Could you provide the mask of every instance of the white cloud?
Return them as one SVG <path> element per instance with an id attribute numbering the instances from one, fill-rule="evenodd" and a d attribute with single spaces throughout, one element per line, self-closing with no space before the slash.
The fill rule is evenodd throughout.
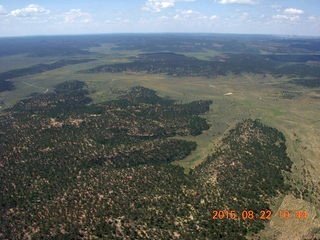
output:
<path id="1" fill-rule="evenodd" d="M 257 3 L 257 0 L 219 0 L 218 3 L 223 4 L 247 4 L 252 5 Z"/>
<path id="2" fill-rule="evenodd" d="M 128 19 L 120 17 L 116 18 L 115 21 L 116 23 L 125 24 L 132 22 Z M 141 19 L 140 20 L 141 22 Z"/>
<path id="3" fill-rule="evenodd" d="M 167 16 L 161 16 L 160 19 L 162 20 L 166 20 L 170 18 Z"/>
<path id="4" fill-rule="evenodd" d="M 38 5 L 34 4 L 31 4 L 27 6 L 27 7 L 19 9 L 12 10 L 9 14 L 11 16 L 22 18 L 34 18 L 40 15 L 47 14 L 51 13 L 50 12 L 50 11 Z"/>
<path id="5" fill-rule="evenodd" d="M 183 10 L 182 13 L 185 14 L 191 14 L 196 12 L 192 10 L 191 10 Z"/>
<path id="6" fill-rule="evenodd" d="M 174 16 L 174 19 L 181 19 L 194 18 L 198 18 L 198 17 L 203 15 L 199 13 L 199 12 L 191 10 L 177 10 L 178 14 Z"/>
<path id="7" fill-rule="evenodd" d="M 212 20 L 216 20 L 218 17 L 219 16 L 213 15 L 208 19 Z"/>
<path id="8" fill-rule="evenodd" d="M 300 16 L 296 15 L 292 16 L 284 15 L 278 14 L 280 15 L 275 15 L 274 14 L 273 19 L 284 20 L 286 20 L 295 21 L 300 19 Z"/>
<path id="9" fill-rule="evenodd" d="M 249 16 L 250 15 L 246 12 L 244 12 L 240 15 L 239 19 L 243 21 L 243 20 L 247 20 Z"/>
<path id="10" fill-rule="evenodd" d="M 160 12 L 164 9 L 168 8 L 173 7 L 175 6 L 176 2 L 192 2 L 196 0 L 147 0 L 147 1 L 143 7 L 142 9 L 148 11 L 156 12 Z"/>
<path id="11" fill-rule="evenodd" d="M 318 19 L 314 16 L 310 16 L 309 15 L 308 20 L 312 21 L 316 21 Z"/>
<path id="12" fill-rule="evenodd" d="M 0 15 L 4 15 L 8 13 L 7 12 L 3 6 L 1 4 L 0 7 Z"/>
<path id="13" fill-rule="evenodd" d="M 273 16 L 272 18 L 277 20 L 281 20 L 294 21 L 300 20 L 300 14 L 301 16 L 304 12 L 303 10 L 292 8 L 287 8 L 285 9 L 284 9 L 282 14 L 278 14 Z"/>
<path id="14" fill-rule="evenodd" d="M 172 18 L 175 20 L 184 20 L 196 22 L 199 21 L 210 20 L 214 20 L 218 18 L 216 15 L 211 16 L 211 17 L 201 13 L 202 12 L 195 11 L 190 9 L 188 10 L 176 10 L 177 14 Z"/>
<path id="15" fill-rule="evenodd" d="M 281 5 L 276 4 L 272 4 L 271 7 L 273 9 L 277 9 L 281 8 Z"/>
<path id="16" fill-rule="evenodd" d="M 304 13 L 304 11 L 299 9 L 292 8 L 288 8 L 284 10 L 285 15 L 286 14 L 299 15 L 300 15 Z"/>
<path id="17" fill-rule="evenodd" d="M 304 12 L 303 10 L 292 8 L 288 8 L 284 9 L 282 14 L 278 14 L 273 16 L 272 18 L 278 20 L 285 20 L 294 22 L 295 21 L 300 20 L 300 14 L 301 16 Z"/>
<path id="18" fill-rule="evenodd" d="M 64 16 L 64 21 L 67 23 L 72 23 L 76 22 L 87 23 L 91 21 L 91 17 L 89 13 L 85 12 L 84 12 L 80 9 L 71 9 L 71 10 L 63 14 Z"/>

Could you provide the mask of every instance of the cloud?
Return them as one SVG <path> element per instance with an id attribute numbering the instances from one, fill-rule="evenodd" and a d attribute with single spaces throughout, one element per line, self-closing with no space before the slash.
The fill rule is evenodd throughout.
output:
<path id="1" fill-rule="evenodd" d="M 51 13 L 50 12 L 50 11 L 38 5 L 34 4 L 31 4 L 27 6 L 27 7 L 19 9 L 12 10 L 9 14 L 11 16 L 22 18 L 34 18 L 40 15 L 47 14 Z"/>
<path id="2" fill-rule="evenodd" d="M 186 20 L 190 21 L 191 20 L 195 22 L 199 21 L 208 20 L 216 20 L 218 17 L 216 15 L 212 15 L 211 17 L 201 13 L 200 12 L 189 9 L 190 10 L 176 10 L 177 14 L 173 17 L 173 19 L 178 20 Z"/>
<path id="3" fill-rule="evenodd" d="M 281 5 L 277 4 L 272 4 L 271 7 L 273 9 L 277 9 L 281 8 Z"/>
<path id="4" fill-rule="evenodd" d="M 2 15 L 6 15 L 7 13 L 7 12 L 3 6 L 1 4 L 0 6 L 0 17 Z"/>
<path id="5" fill-rule="evenodd" d="M 299 15 L 300 15 L 304 13 L 304 11 L 299 9 L 292 8 L 288 8 L 284 10 L 285 15 L 286 14 Z"/>
<path id="6" fill-rule="evenodd" d="M 282 20 L 286 20 L 295 21 L 300 19 L 300 16 L 296 15 L 291 16 L 285 15 L 278 14 L 280 15 L 274 15 L 273 18 L 274 19 Z"/>
<path id="7" fill-rule="evenodd" d="M 147 1 L 143 7 L 142 8 L 143 10 L 155 12 L 160 12 L 164 9 L 174 7 L 177 1 L 178 2 L 192 2 L 196 0 L 147 0 Z"/>
<path id="8" fill-rule="evenodd" d="M 64 16 L 64 21 L 67 23 L 72 23 L 76 22 L 87 23 L 91 21 L 91 15 L 89 13 L 81 11 L 81 9 L 71 9 L 71 10 L 63 14 Z"/>
<path id="9" fill-rule="evenodd" d="M 183 20 L 188 18 L 192 18 L 190 17 L 194 18 L 196 14 L 197 16 L 199 13 L 195 11 L 191 10 L 177 10 L 178 14 L 174 16 L 174 19 L 179 20 Z"/>
<path id="10" fill-rule="evenodd" d="M 317 17 L 313 16 L 309 16 L 308 19 L 310 21 L 317 21 Z"/>
<path id="11" fill-rule="evenodd" d="M 165 20 L 169 19 L 169 17 L 167 16 L 162 16 L 158 19 Z"/>
<path id="12" fill-rule="evenodd" d="M 223 4 L 243 4 L 252 5 L 257 3 L 257 0 L 219 0 L 218 3 Z"/>
<path id="13" fill-rule="evenodd" d="M 184 11 L 183 12 L 183 13 L 187 14 L 191 14 L 196 12 L 192 10 L 186 10 Z"/>
<path id="14" fill-rule="evenodd" d="M 212 20 L 216 20 L 218 17 L 219 16 L 213 15 L 208 19 Z"/>
<path id="15" fill-rule="evenodd" d="M 282 14 L 275 15 L 271 18 L 278 20 L 282 20 L 295 21 L 300 20 L 300 15 L 304 14 L 304 11 L 299 9 L 291 8 L 288 8 L 284 9 Z"/>
<path id="16" fill-rule="evenodd" d="M 113 20 L 115 20 L 114 23 L 122 24 L 126 24 L 132 22 L 130 20 L 125 18 L 119 17 L 115 19 Z"/>
<path id="17" fill-rule="evenodd" d="M 239 19 L 243 21 L 243 20 L 247 20 L 249 18 L 249 14 L 247 12 L 243 12 L 240 16 Z"/>

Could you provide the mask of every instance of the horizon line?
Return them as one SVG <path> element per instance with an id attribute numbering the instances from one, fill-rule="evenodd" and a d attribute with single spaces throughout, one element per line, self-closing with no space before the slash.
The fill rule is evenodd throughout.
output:
<path id="1" fill-rule="evenodd" d="M 226 33 L 218 32 L 111 32 L 107 33 L 85 33 L 63 34 L 41 34 L 19 35 L 10 35 L 0 36 L 0 38 L 13 38 L 40 37 L 52 37 L 73 36 L 84 36 L 105 35 L 153 35 L 151 34 L 158 35 L 172 34 L 179 35 L 186 34 L 193 35 L 197 34 L 204 35 L 235 35 L 268 36 L 280 37 L 301 38 L 320 38 L 320 35 L 290 34 L 285 34 L 263 33 L 234 33 L 230 32 Z"/>

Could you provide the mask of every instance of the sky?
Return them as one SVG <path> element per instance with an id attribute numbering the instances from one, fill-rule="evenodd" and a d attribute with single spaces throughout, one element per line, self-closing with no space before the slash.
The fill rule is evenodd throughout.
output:
<path id="1" fill-rule="evenodd" d="M 81 34 L 108 33 L 146 33 L 179 32 L 226 33 L 298 35 L 305 35 L 320 36 L 320 0 L 37 0 L 0 0 L 0 37 L 9 36 L 48 35 Z"/>

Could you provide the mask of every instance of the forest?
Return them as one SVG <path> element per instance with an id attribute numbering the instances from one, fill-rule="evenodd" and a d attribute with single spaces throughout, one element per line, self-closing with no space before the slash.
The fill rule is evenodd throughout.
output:
<path id="1" fill-rule="evenodd" d="M 319 88 L 320 86 L 320 78 L 316 79 L 294 79 L 289 82 L 291 83 L 302 86 L 309 88 Z"/>
<path id="2" fill-rule="evenodd" d="M 286 76 L 302 78 L 307 77 L 318 78 L 320 74 L 318 63 L 320 58 L 319 39 L 294 38 L 290 39 L 273 36 L 261 35 L 211 34 L 201 34 L 197 35 L 191 34 L 104 34 L 100 35 L 66 36 L 31 37 L 11 38 L 0 38 L 1 47 L 0 52 L 0 57 L 15 56 L 19 54 L 31 59 L 36 58 L 46 59 L 44 63 L 22 68 L 12 69 L 0 72 L 0 92 L 11 91 L 15 89 L 12 79 L 53 70 L 64 66 L 98 60 L 109 55 L 93 51 L 92 48 L 108 45 L 110 51 L 125 53 L 129 51 L 137 51 L 138 54 L 127 56 L 128 63 L 97 64 L 97 66 L 81 70 L 79 73 L 97 73 L 110 72 L 114 73 L 125 72 L 146 72 L 150 74 L 167 74 L 173 76 L 215 77 L 220 75 L 249 73 L 262 74 L 271 74 L 277 77 Z M 187 56 L 186 53 L 204 54 L 205 59 Z M 60 57 L 64 59 L 55 62 L 46 58 Z M 212 55 L 206 55 L 209 50 Z"/>
<path id="3" fill-rule="evenodd" d="M 246 234 L 255 233 L 264 228 L 264 220 L 212 220 L 212 211 L 216 209 L 234 209 L 238 211 L 249 208 L 255 211 L 270 208 L 270 199 L 280 193 L 285 193 L 290 187 L 284 182 L 292 164 L 286 153 L 285 139 L 282 133 L 273 128 L 266 126 L 258 120 L 245 120 L 241 122 L 224 137 L 219 149 L 189 174 L 185 174 L 182 168 L 169 163 L 189 155 L 196 147 L 196 143 L 178 139 L 178 136 L 198 135 L 211 127 L 201 115 L 206 113 L 214 102 L 201 100 L 179 105 L 173 100 L 159 97 L 154 90 L 138 86 L 131 88 L 116 100 L 97 104 L 93 103 L 89 97 L 86 84 L 80 81 L 67 81 L 56 86 L 54 93 L 34 94 L 6 111 L 0 118 L 0 178 L 2 183 L 0 187 L 0 201 L 1 213 L 0 238 L 5 239 L 190 239 L 245 239 Z"/>
<path id="4" fill-rule="evenodd" d="M 18 54 L 26 54 L 29 56 L 61 56 L 86 55 L 90 54 L 89 48 L 98 46 L 104 43 L 111 43 L 116 44 L 112 49 L 117 51 L 130 50 L 139 50 L 143 52 L 161 52 L 165 51 L 178 52 L 195 52 L 213 50 L 220 52 L 233 53 L 259 53 L 262 49 L 274 54 L 282 53 L 286 55 L 290 55 L 303 52 L 306 54 L 314 54 L 320 51 L 319 43 L 319 39 L 315 38 L 284 38 L 280 36 L 260 35 L 218 34 L 211 33 L 195 34 L 173 33 L 151 34 L 137 34 L 110 34 L 88 35 L 66 36 L 42 36 L 13 38 L 8 37 L 0 39 L 0 45 L 3 46 L 0 50 L 0 56 L 8 56 Z"/>
<path id="5" fill-rule="evenodd" d="M 92 59 L 83 59 L 77 60 L 73 59 L 75 60 L 60 60 L 50 64 L 38 64 L 30 67 L 17 69 L 12 70 L 0 73 L 0 92 L 5 91 L 9 91 L 14 89 L 14 84 L 9 80 L 23 76 L 31 75 L 39 73 L 41 73 L 59 68 L 69 65 L 82 63 L 92 61 Z"/>
<path id="6" fill-rule="evenodd" d="M 267 74 L 271 74 L 275 76 L 280 76 L 285 75 L 303 77 L 309 76 L 312 77 L 320 77 L 320 68 L 317 66 L 307 65 L 306 62 L 315 59 L 315 60 L 319 59 L 319 55 L 306 55 L 302 56 L 288 55 L 271 55 L 273 56 L 268 55 L 241 53 L 237 54 L 225 54 L 222 56 L 213 57 L 212 60 L 200 60 L 194 57 L 190 57 L 172 52 L 159 52 L 155 53 L 140 54 L 134 58 L 131 58 L 129 63 L 118 63 L 98 66 L 88 70 L 82 71 L 80 73 L 90 73 L 109 72 L 113 73 L 122 72 L 145 72 L 151 74 L 165 74 L 179 77 L 182 76 L 196 76 L 215 77 L 221 75 L 227 75 L 228 73 L 239 74 L 244 73 Z"/>

